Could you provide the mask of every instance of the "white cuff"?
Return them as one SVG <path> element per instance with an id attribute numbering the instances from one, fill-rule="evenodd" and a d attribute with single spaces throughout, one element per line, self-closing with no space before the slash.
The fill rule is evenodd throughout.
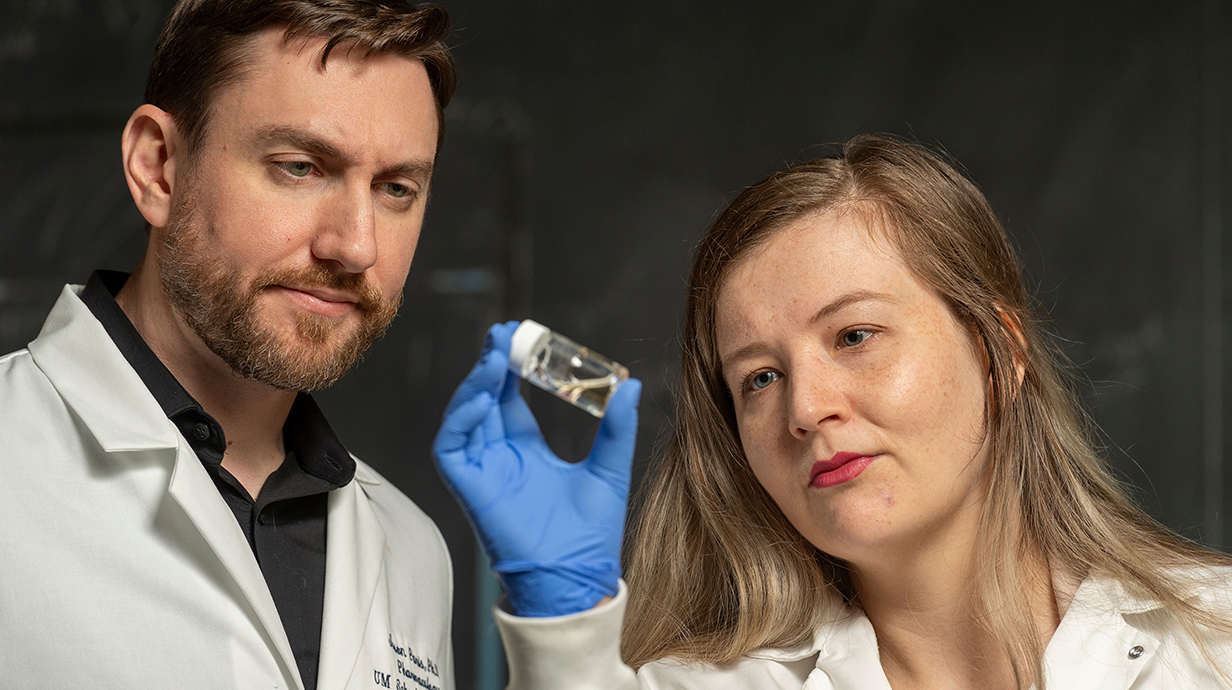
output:
<path id="1" fill-rule="evenodd" d="M 508 690 L 607 690 L 639 687 L 635 674 L 620 658 L 620 633 L 628 595 L 626 583 L 621 579 L 616 597 L 587 611 L 557 617 L 518 617 L 495 606 L 494 616 L 503 641 L 509 669 Z"/>

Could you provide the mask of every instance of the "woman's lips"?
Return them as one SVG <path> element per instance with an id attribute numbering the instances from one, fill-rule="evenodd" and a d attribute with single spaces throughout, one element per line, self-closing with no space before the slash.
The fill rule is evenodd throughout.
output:
<path id="1" fill-rule="evenodd" d="M 831 459 L 816 462 L 811 469 L 809 486 L 816 488 L 827 488 L 850 481 L 859 475 L 878 456 L 846 452 L 838 452 Z"/>

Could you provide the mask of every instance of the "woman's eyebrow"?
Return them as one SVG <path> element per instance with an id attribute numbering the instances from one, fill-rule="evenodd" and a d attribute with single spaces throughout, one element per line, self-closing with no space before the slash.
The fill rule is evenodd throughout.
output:
<path id="1" fill-rule="evenodd" d="M 842 295 L 828 303 L 816 312 L 808 321 L 810 325 L 833 315 L 853 304 L 868 301 L 880 301 L 892 303 L 896 301 L 888 295 L 870 290 L 856 290 Z M 720 361 L 722 366 L 728 366 L 732 363 L 763 352 L 770 349 L 768 344 L 760 341 L 754 341 L 726 355 L 720 354 Z"/>
<path id="2" fill-rule="evenodd" d="M 814 324 L 837 313 L 843 309 L 853 304 L 866 301 L 877 301 L 894 302 L 895 300 L 888 295 L 868 290 L 858 290 L 841 295 L 818 310 L 809 320 L 808 324 Z"/>

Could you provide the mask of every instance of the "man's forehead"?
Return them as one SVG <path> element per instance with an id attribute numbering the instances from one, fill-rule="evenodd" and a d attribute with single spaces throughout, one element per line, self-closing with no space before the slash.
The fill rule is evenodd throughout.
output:
<path id="1" fill-rule="evenodd" d="M 297 63 L 323 73 L 336 61 L 348 63 L 354 68 L 362 69 L 367 64 L 383 61 L 399 61 L 409 68 L 424 66 L 420 59 L 388 51 L 375 51 L 351 41 L 340 41 L 331 46 L 329 37 L 314 35 L 292 34 L 286 25 L 275 25 L 259 30 L 244 38 L 240 54 L 241 72 L 279 64 L 286 65 Z"/>
<path id="2" fill-rule="evenodd" d="M 367 54 L 366 50 L 339 44 L 324 65 L 320 60 L 328 40 L 317 37 L 284 39 L 284 29 L 275 26 L 252 36 L 242 51 L 244 66 L 236 80 L 220 89 L 213 100 L 212 130 L 227 129 L 232 137 L 269 140 L 269 131 L 302 131 L 330 144 L 344 154 L 353 156 L 365 148 L 382 148 L 392 152 L 381 164 L 396 165 L 411 159 L 434 156 L 439 123 L 434 96 L 422 61 L 390 53 Z"/>

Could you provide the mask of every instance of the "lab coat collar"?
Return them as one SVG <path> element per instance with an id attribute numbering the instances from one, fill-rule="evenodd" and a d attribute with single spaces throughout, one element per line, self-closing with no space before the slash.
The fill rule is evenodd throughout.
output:
<path id="1" fill-rule="evenodd" d="M 178 433 L 152 395 L 107 334 L 104 328 L 78 296 L 82 286 L 66 285 L 46 321 L 39 335 L 28 347 L 33 360 L 102 448 L 108 453 L 177 448 Z"/>
<path id="2" fill-rule="evenodd" d="M 34 361 L 106 454 L 140 451 L 165 451 L 167 461 L 172 464 L 168 492 L 182 509 L 231 577 L 240 600 L 279 658 L 284 674 L 302 688 L 298 668 L 278 612 L 263 575 L 237 521 L 198 458 L 95 317 L 79 297 L 82 286 L 66 286 L 37 337 L 28 347 Z"/>
<path id="3" fill-rule="evenodd" d="M 1068 601 L 1060 624 L 1045 649 L 1045 666 L 1048 677 L 1047 687 L 1056 690 L 1084 690 L 1091 687 L 1128 688 L 1159 651 L 1160 639 L 1133 624 L 1138 615 L 1154 612 L 1162 607 L 1155 601 L 1135 596 L 1114 579 L 1092 574 L 1065 593 Z M 871 623 L 860 609 L 850 608 L 820 628 L 811 642 L 790 649 L 762 649 L 749 653 L 750 657 L 786 662 L 795 661 L 816 655 L 816 667 L 804 685 L 804 690 L 829 689 L 889 690 L 890 686 L 881 666 L 876 636 Z"/>
<path id="4" fill-rule="evenodd" d="M 793 662 L 812 656 L 816 656 L 816 666 L 807 679 L 803 690 L 843 689 L 876 690 L 891 690 L 881 666 L 876 636 L 871 623 L 860 609 L 836 604 L 832 609 L 832 621 L 820 627 L 811 641 L 793 648 L 781 649 L 761 649 L 748 653 L 750 657 L 783 662 Z"/>
<path id="5" fill-rule="evenodd" d="M 892 690 L 881 665 L 875 632 L 868 618 L 860 611 L 853 611 L 851 615 L 841 620 L 817 638 L 818 656 L 815 669 L 806 680 L 804 690 L 828 688 L 860 690 Z"/>
<path id="6" fill-rule="evenodd" d="M 1045 672 L 1047 676 L 1047 687 L 1057 690 L 1081 690 L 1094 687 L 1128 688 L 1159 652 L 1160 639 L 1131 623 L 1137 615 L 1159 610 L 1160 605 L 1156 602 L 1131 595 L 1118 581 L 1099 575 L 1092 575 L 1083 580 L 1045 650 Z"/>

